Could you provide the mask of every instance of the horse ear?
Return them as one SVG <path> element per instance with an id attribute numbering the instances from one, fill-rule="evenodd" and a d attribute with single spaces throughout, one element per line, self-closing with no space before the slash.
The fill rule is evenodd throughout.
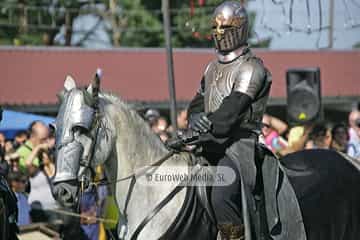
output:
<path id="1" fill-rule="evenodd" d="M 67 90 L 64 90 L 60 91 L 57 95 L 59 103 L 62 103 L 65 97 L 64 94 L 65 96 L 65 91 Z"/>
<path id="2" fill-rule="evenodd" d="M 56 130 L 56 122 L 55 121 L 50 123 L 49 122 L 48 126 L 51 131 L 55 132 Z"/>
<path id="3" fill-rule="evenodd" d="M 69 91 L 75 88 L 76 88 L 76 84 L 73 78 L 69 75 L 67 75 L 65 80 L 64 83 L 64 89 L 67 91 Z"/>
<path id="4" fill-rule="evenodd" d="M 87 92 L 92 96 L 93 92 L 93 88 L 91 83 L 87 88 Z"/>
<path id="5" fill-rule="evenodd" d="M 89 94 L 91 89 L 91 94 L 94 99 L 97 99 L 100 89 L 100 79 L 102 75 L 102 70 L 98 68 L 94 77 L 88 89 Z"/>

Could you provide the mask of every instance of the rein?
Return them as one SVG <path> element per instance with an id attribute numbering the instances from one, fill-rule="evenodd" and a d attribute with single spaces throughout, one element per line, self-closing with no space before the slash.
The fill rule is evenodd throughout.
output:
<path id="1" fill-rule="evenodd" d="M 122 178 L 114 180 L 109 181 L 104 179 L 96 181 L 91 182 L 90 184 L 95 185 L 108 185 L 119 182 L 127 180 L 140 176 L 144 175 L 148 170 L 154 167 L 159 166 L 176 153 L 175 151 L 171 151 L 168 153 L 163 157 L 159 159 L 159 160 L 148 166 L 144 169 L 137 173 L 132 173 L 132 174 Z"/>
<path id="2" fill-rule="evenodd" d="M 120 239 L 124 239 L 127 231 L 127 209 L 131 198 L 132 192 L 136 183 L 136 178 L 145 174 L 151 168 L 159 166 L 171 157 L 177 152 L 172 150 L 164 156 L 152 164 L 137 173 L 133 173 L 125 177 L 114 180 L 104 180 L 104 179 L 97 181 L 93 181 L 88 184 L 97 186 L 100 185 L 108 185 L 131 179 L 131 181 L 126 195 L 125 206 L 123 211 L 123 215 L 125 219 L 125 229 L 121 229 L 120 235 Z M 135 230 L 133 234 L 130 239 L 132 240 L 136 240 L 138 236 L 144 228 L 161 209 L 179 192 L 185 187 L 183 180 L 150 212 L 138 226 Z"/>

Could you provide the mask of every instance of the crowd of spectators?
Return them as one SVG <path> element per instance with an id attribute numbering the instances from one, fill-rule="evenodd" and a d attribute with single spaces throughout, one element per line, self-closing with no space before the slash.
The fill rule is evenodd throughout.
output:
<path id="1" fill-rule="evenodd" d="M 288 154 L 306 149 L 314 149 L 318 148 L 325 149 L 331 149 L 345 153 L 352 157 L 360 159 L 360 104 L 355 104 L 352 110 L 349 114 L 349 118 L 343 122 L 338 122 L 334 123 L 330 122 L 320 121 L 303 125 L 289 124 L 278 118 L 267 114 L 264 115 L 262 123 L 262 133 L 260 137 L 260 141 L 279 157 L 284 156 Z M 161 115 L 159 111 L 155 109 L 149 109 L 144 113 L 144 118 L 149 124 L 151 128 L 160 138 L 164 143 L 171 135 L 173 130 L 166 117 Z M 178 112 L 177 119 L 178 129 L 187 129 L 187 111 L 184 109 Z"/>
<path id="2" fill-rule="evenodd" d="M 344 153 L 355 158 L 360 159 L 360 114 L 359 103 L 350 111 L 348 122 L 333 123 L 329 122 L 317 122 L 304 125 L 298 125 L 290 127 L 284 122 L 279 119 L 272 116 L 266 115 L 263 118 L 263 125 L 262 132 L 264 139 L 264 144 L 277 155 L 281 157 L 281 156 L 306 149 L 330 149 Z"/>
<path id="3" fill-rule="evenodd" d="M 6 139 L 5 135 L 0 132 L 0 170 L 2 175 L 7 177 L 8 182 L 18 199 L 18 210 L 19 208 L 18 221 L 19 226 L 24 225 L 34 222 L 45 221 L 50 221 L 53 215 L 49 210 L 57 208 L 57 204 L 51 193 L 51 179 L 55 173 L 54 156 L 54 148 L 55 142 L 54 133 L 43 123 L 39 121 L 35 121 L 29 126 L 28 131 L 19 131 L 13 139 Z"/>
<path id="4" fill-rule="evenodd" d="M 18 217 L 17 222 L 19 227 L 33 223 L 44 222 L 61 227 L 65 218 L 57 210 L 61 209 L 52 195 L 52 187 L 51 182 L 55 174 L 54 152 L 55 142 L 54 131 L 41 121 L 35 121 L 29 126 L 27 131 L 19 131 L 13 139 L 7 139 L 3 133 L 0 133 L 0 174 L 6 178 L 11 188 L 17 197 L 18 213 Z M 82 218 L 77 219 L 80 231 L 76 233 L 70 233 L 76 236 L 84 236 L 80 239 L 99 239 L 100 228 L 98 223 L 88 216 L 95 217 L 99 215 L 103 206 L 99 207 L 98 203 L 103 204 L 106 195 L 106 189 L 100 187 L 96 189 L 100 193 L 92 191 L 84 194 L 81 200 L 81 214 Z M 77 223 L 72 218 L 69 222 Z"/>
<path id="5" fill-rule="evenodd" d="M 170 125 L 166 117 L 162 116 L 161 116 L 159 111 L 155 109 L 149 109 L 144 113 L 144 118 L 148 123 L 153 131 L 158 135 L 163 142 L 165 142 L 170 138 L 172 133 L 174 132 L 173 126 Z M 185 109 L 181 109 L 183 110 L 178 111 L 177 118 L 177 126 L 179 130 L 184 129 L 186 129 L 188 124 L 187 119 L 187 110 Z"/>

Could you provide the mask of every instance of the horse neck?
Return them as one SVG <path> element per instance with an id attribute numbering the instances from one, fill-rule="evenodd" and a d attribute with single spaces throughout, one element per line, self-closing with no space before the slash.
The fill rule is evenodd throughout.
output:
<path id="1" fill-rule="evenodd" d="M 117 160 L 119 167 L 122 173 L 121 175 L 127 175 L 134 172 L 138 168 L 148 165 L 158 160 L 167 154 L 168 152 L 164 145 L 159 138 L 159 137 L 154 134 L 148 125 L 137 113 L 124 103 L 120 101 L 117 101 L 109 106 L 106 112 L 111 113 L 111 117 L 115 128 L 113 132 L 116 135 L 115 140 L 115 152 Z"/>
<path id="2" fill-rule="evenodd" d="M 135 173 L 137 169 L 147 166 L 164 157 L 169 152 L 164 146 L 160 139 L 155 135 L 147 124 L 140 117 L 136 112 L 130 109 L 125 104 L 110 104 L 109 111 L 112 115 L 108 114 L 108 120 L 111 124 L 112 132 L 115 136 L 113 152 L 107 162 L 107 171 L 116 174 L 112 179 L 120 179 Z M 117 181 L 116 184 L 112 184 L 110 188 L 115 198 L 117 206 L 122 214 L 126 213 L 128 226 L 128 236 L 132 236 L 136 227 L 140 224 L 149 213 L 150 209 L 154 209 L 176 186 L 177 182 L 171 182 L 152 187 L 145 186 L 139 183 L 141 178 L 147 178 L 143 175 L 140 175 L 135 179 L 140 180 L 130 188 L 131 180 L 121 181 Z M 159 226 L 155 228 L 147 227 L 142 231 L 141 239 L 159 239 L 173 222 L 181 209 L 185 197 L 186 191 L 180 191 L 151 222 L 151 226 Z M 187 163 L 188 158 L 187 154 L 176 154 L 168 158 L 161 166 L 172 166 L 170 167 L 183 166 Z M 181 173 L 186 174 L 188 168 L 182 168 Z M 125 204 L 128 203 L 125 213 Z"/>

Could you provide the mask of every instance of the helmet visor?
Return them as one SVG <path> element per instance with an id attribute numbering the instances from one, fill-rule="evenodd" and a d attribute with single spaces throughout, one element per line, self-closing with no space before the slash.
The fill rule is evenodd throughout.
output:
<path id="1" fill-rule="evenodd" d="M 221 52 L 229 52 L 234 50 L 246 44 L 247 44 L 248 35 L 247 26 L 248 25 L 243 25 L 241 26 L 217 26 L 213 28 L 212 35 L 216 49 Z"/>

